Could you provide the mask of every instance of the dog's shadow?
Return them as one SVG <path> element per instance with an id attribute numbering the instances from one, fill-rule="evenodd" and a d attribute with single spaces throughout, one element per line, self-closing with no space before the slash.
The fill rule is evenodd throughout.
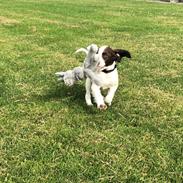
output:
<path id="1" fill-rule="evenodd" d="M 84 111 L 91 114 L 91 113 L 95 113 L 97 111 L 93 108 L 95 107 L 89 107 L 86 105 L 85 98 L 85 85 L 84 87 L 83 83 L 78 83 L 70 87 L 65 85 L 64 83 L 56 83 L 58 84 L 53 83 L 55 84 L 48 89 L 43 93 L 45 94 L 36 96 L 36 101 L 37 99 L 40 101 L 44 102 L 49 101 L 53 101 L 60 102 L 61 106 L 69 106 L 70 109 L 82 108 Z"/>

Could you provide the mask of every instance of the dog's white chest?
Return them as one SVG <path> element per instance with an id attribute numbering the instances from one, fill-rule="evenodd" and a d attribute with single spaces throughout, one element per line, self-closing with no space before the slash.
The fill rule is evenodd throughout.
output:
<path id="1" fill-rule="evenodd" d="M 98 73 L 97 76 L 100 80 L 102 85 L 100 86 L 104 89 L 106 89 L 112 87 L 116 85 L 118 85 L 118 74 L 117 69 L 115 70 L 114 71 L 110 73 L 106 73 L 102 72 Z"/>

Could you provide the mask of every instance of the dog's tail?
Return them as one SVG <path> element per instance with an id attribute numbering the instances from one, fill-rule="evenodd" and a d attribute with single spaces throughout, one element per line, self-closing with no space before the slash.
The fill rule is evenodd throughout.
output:
<path id="1" fill-rule="evenodd" d="M 75 53 L 83 52 L 87 55 L 88 54 L 88 50 L 84 48 L 81 48 L 77 50 L 76 51 Z"/>
<path id="2" fill-rule="evenodd" d="M 84 69 L 84 71 L 85 75 L 91 79 L 91 81 L 95 83 L 96 85 L 101 86 L 102 84 L 101 80 L 99 80 L 91 69 Z"/>

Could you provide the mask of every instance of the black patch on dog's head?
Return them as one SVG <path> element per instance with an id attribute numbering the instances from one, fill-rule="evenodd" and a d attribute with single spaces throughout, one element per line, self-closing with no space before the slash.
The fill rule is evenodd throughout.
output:
<path id="1" fill-rule="evenodd" d="M 113 51 L 110 47 L 106 47 L 102 54 L 102 56 L 105 62 L 105 66 L 109 66 L 113 64 L 114 61 L 117 61 L 118 57 L 115 53 L 114 50 Z"/>

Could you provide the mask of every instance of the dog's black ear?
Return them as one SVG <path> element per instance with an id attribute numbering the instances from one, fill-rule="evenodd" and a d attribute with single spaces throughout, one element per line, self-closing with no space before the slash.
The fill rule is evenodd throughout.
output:
<path id="1" fill-rule="evenodd" d="M 131 58 L 131 55 L 129 51 L 120 49 L 114 49 L 114 51 L 118 58 L 117 61 L 120 62 L 123 57 Z"/>

